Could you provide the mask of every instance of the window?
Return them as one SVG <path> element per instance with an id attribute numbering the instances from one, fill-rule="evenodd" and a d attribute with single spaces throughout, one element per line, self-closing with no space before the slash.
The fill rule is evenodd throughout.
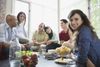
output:
<path id="1" fill-rule="evenodd" d="M 16 0 L 15 3 L 15 11 L 14 9 L 15 13 L 14 11 L 16 17 L 17 15 L 20 11 L 21 11 L 25 12 L 26 16 L 26 20 L 25 29 L 27 32 L 28 34 L 29 32 L 29 3 L 27 2 Z"/>
<path id="2" fill-rule="evenodd" d="M 82 0 L 84 1 L 80 0 L 73 0 L 75 1 L 71 0 L 70 1 L 66 0 L 30 0 L 31 1 L 30 4 L 30 16 L 29 15 L 29 11 L 28 13 L 29 7 L 29 5 L 21 0 L 19 1 L 20 0 L 16 0 L 15 7 L 15 11 L 16 15 L 19 11 L 23 11 L 22 10 L 26 12 L 27 17 L 31 17 L 30 18 L 29 20 L 30 20 L 28 23 L 28 19 L 27 19 L 28 24 L 27 24 L 26 23 L 26 28 L 27 28 L 29 24 L 29 30 L 27 29 L 28 30 L 29 32 L 29 38 L 32 39 L 33 32 L 36 30 L 37 30 L 38 26 L 41 22 L 45 23 L 46 26 L 50 26 L 57 35 L 59 32 L 60 27 L 59 22 L 59 20 L 65 18 L 63 19 L 67 19 L 67 17 L 69 13 L 72 9 L 80 9 L 86 13 L 88 16 L 87 5 L 88 7 L 87 2 L 87 0 Z M 24 1 L 28 1 L 29 0 L 24 0 Z"/>
<path id="3" fill-rule="evenodd" d="M 96 32 L 100 39 L 100 22 L 99 24 L 100 20 L 100 0 L 91 0 L 91 20 Z"/>

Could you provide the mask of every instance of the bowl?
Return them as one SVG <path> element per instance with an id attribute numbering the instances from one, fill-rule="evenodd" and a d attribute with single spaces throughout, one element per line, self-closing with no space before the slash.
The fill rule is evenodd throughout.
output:
<path id="1" fill-rule="evenodd" d="M 26 44 L 30 41 L 28 39 L 20 38 L 19 39 L 19 43 L 24 44 Z"/>
<path id="2" fill-rule="evenodd" d="M 51 49 L 47 51 L 49 52 L 47 53 L 52 54 L 57 52 L 53 49 Z"/>

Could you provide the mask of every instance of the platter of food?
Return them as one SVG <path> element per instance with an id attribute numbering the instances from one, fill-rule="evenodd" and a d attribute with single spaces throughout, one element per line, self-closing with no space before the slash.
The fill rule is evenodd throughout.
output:
<path id="1" fill-rule="evenodd" d="M 62 64 L 68 64 L 74 60 L 71 59 L 66 59 L 68 58 L 61 59 L 63 58 L 59 58 L 55 60 L 55 63 Z"/>

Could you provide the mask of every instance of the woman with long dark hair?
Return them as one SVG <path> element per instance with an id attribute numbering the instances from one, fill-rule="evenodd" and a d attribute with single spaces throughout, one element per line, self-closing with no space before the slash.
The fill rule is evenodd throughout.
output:
<path id="1" fill-rule="evenodd" d="M 17 16 L 17 21 L 18 19 L 17 26 L 18 34 L 20 35 L 17 35 L 23 38 L 26 38 L 27 36 L 27 34 L 24 27 L 26 22 L 26 14 L 23 12 L 19 12 Z"/>
<path id="2" fill-rule="evenodd" d="M 58 39 L 56 35 L 48 25 L 46 28 L 45 26 L 45 31 L 48 35 L 49 38 L 47 42 L 46 51 L 50 50 L 51 49 L 56 49 L 56 48 L 61 46 L 58 44 Z"/>
<path id="3" fill-rule="evenodd" d="M 70 13 L 68 17 L 70 21 L 70 27 L 74 33 L 74 31 L 78 31 L 78 32 L 76 40 L 76 45 L 75 45 L 77 49 L 78 47 L 78 54 L 77 63 L 77 67 L 87 67 L 89 64 L 93 66 L 88 66 L 90 67 L 94 66 L 92 67 L 100 67 L 100 51 L 99 53 L 100 49 L 100 41 L 97 36 L 95 32 L 94 33 L 94 28 L 92 27 L 90 22 L 86 15 L 80 10 L 78 9 L 74 9 L 76 10 L 72 10 Z"/>
<path id="4" fill-rule="evenodd" d="M 27 33 L 25 29 L 26 18 L 26 14 L 25 13 L 21 11 L 21 12 L 18 13 L 17 18 L 17 22 L 18 20 L 17 24 L 16 29 L 17 27 L 17 35 L 16 36 L 18 37 L 19 41 L 20 45 L 21 43 L 22 50 L 25 49 L 29 49 L 29 45 L 27 45 L 28 43 L 29 42 Z"/>

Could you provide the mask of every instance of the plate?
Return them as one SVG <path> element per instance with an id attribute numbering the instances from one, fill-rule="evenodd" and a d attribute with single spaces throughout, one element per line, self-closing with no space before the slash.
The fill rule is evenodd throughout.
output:
<path id="1" fill-rule="evenodd" d="M 65 59 L 64 57 L 63 61 L 60 57 L 59 59 L 57 59 L 56 58 L 55 63 L 62 64 L 68 64 L 74 60 L 70 59 Z"/>
<path id="2" fill-rule="evenodd" d="M 46 59 L 51 60 L 57 59 L 59 56 L 56 54 L 52 54 L 46 53 L 45 56 Z"/>

